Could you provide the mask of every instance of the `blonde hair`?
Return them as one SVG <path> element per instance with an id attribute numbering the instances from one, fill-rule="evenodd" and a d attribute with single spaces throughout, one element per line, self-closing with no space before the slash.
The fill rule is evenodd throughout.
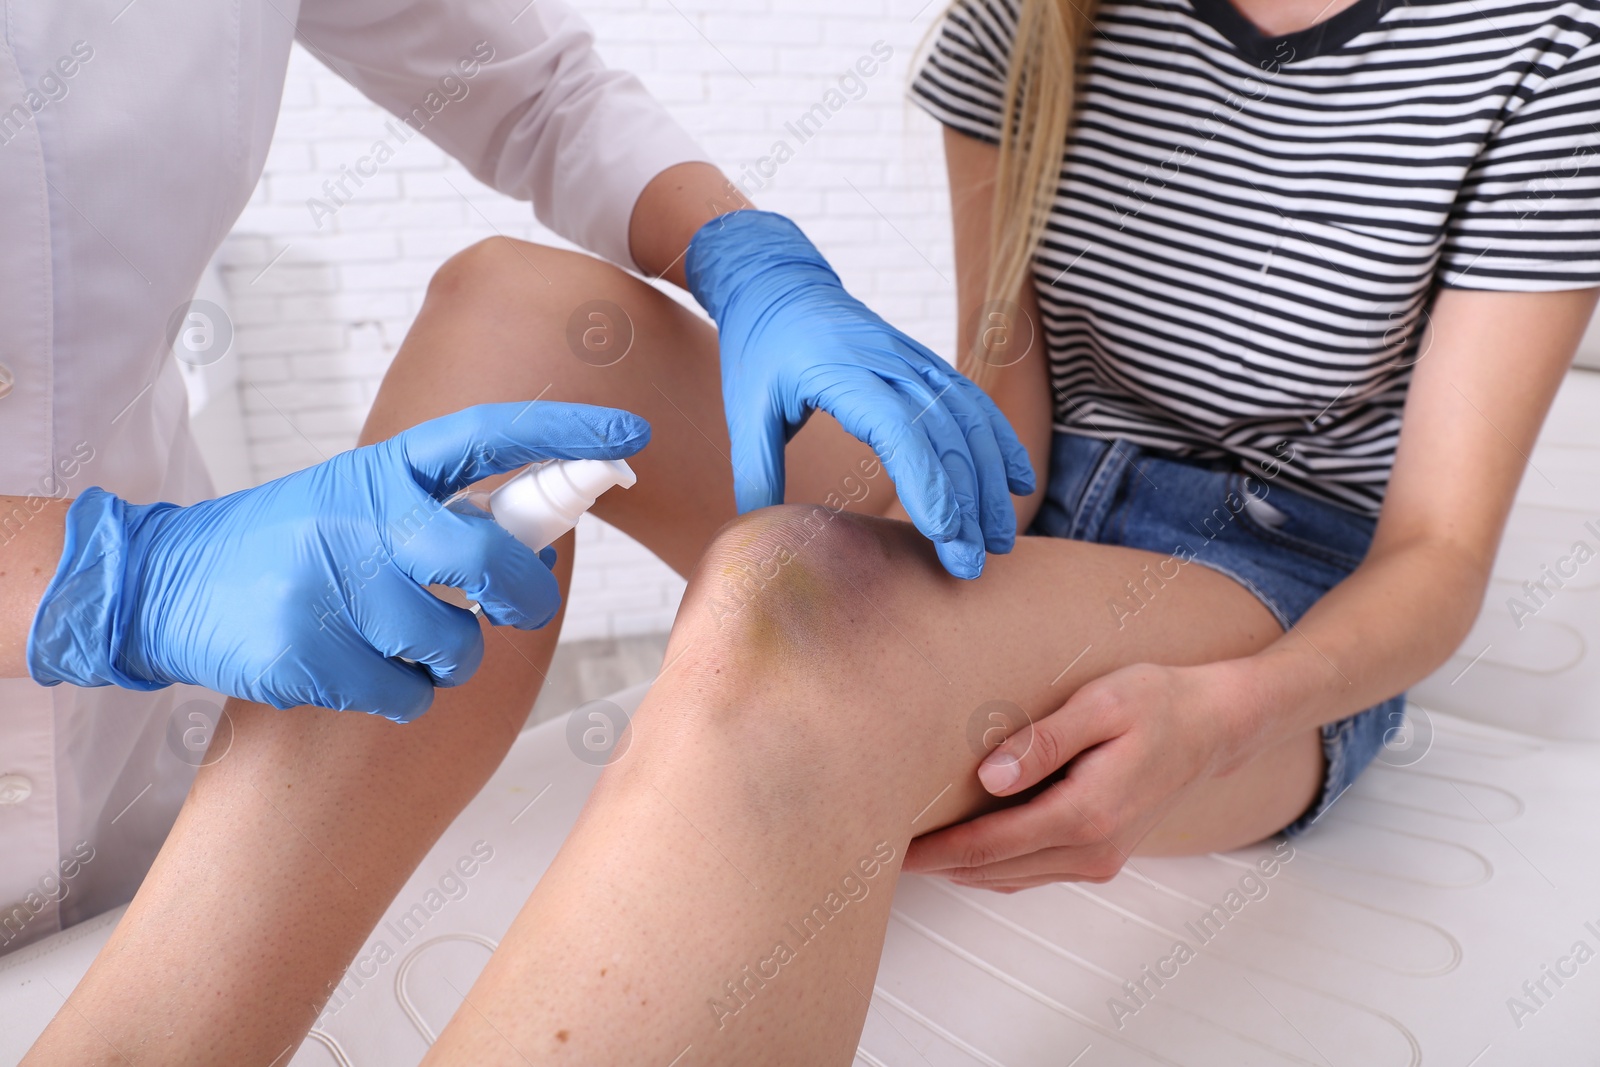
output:
<path id="1" fill-rule="evenodd" d="M 1021 0 L 1006 84 L 998 160 L 993 194 L 985 306 L 1012 307 L 1028 278 L 1058 186 L 1063 152 L 1072 117 L 1077 76 L 1077 58 L 1092 26 L 1094 0 Z M 983 339 L 990 333 L 980 328 L 968 346 L 961 370 L 982 388 L 991 385 L 997 365 L 989 358 Z"/>

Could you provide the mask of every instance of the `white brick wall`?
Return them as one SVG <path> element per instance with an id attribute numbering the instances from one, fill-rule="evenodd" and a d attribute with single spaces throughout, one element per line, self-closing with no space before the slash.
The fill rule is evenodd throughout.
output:
<path id="1" fill-rule="evenodd" d="M 736 180 L 764 155 L 792 123 L 880 39 L 894 50 L 887 65 L 762 187 L 752 186 L 757 203 L 795 217 L 828 254 L 850 288 L 892 321 L 947 355 L 953 333 L 953 297 L 945 184 L 936 126 L 904 100 L 910 62 L 943 0 L 579 0 L 609 63 L 634 70 Z M 453 252 L 495 232 L 535 241 L 560 242 L 532 220 L 530 209 L 484 187 L 420 136 L 413 139 L 319 231 L 305 202 L 381 134 L 389 117 L 297 47 L 277 132 L 262 180 L 221 256 L 235 322 L 243 407 L 253 470 L 259 481 L 287 473 L 351 446 L 388 363 L 418 309 L 424 287 L 439 263 Z M 611 636 L 667 629 L 683 583 L 638 544 L 597 520 L 584 520 L 565 638 Z"/>

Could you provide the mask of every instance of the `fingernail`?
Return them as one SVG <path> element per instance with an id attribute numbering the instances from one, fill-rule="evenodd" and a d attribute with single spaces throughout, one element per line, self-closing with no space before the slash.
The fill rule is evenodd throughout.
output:
<path id="1" fill-rule="evenodd" d="M 1020 761 L 1014 756 L 1008 753 L 995 753 L 982 762 L 978 770 L 980 781 L 989 792 L 997 795 L 1017 782 L 1021 776 Z"/>

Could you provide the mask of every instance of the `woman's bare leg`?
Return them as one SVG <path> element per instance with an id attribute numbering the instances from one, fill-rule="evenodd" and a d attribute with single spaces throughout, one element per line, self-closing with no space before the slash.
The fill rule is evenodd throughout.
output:
<path id="1" fill-rule="evenodd" d="M 571 837 L 430 1056 L 429 1063 L 848 1064 L 867 1009 L 899 862 L 912 836 L 960 819 L 985 805 L 971 733 L 973 713 L 990 700 L 1014 701 L 1035 718 L 1057 709 L 1077 684 L 1132 661 L 1194 663 L 1247 654 L 1280 635 L 1272 616 L 1235 581 L 1199 567 L 1185 569 L 1135 625 L 1117 631 L 1104 605 L 1153 555 L 1133 550 L 1027 537 L 971 584 L 948 578 L 918 534 L 905 523 L 789 507 L 747 515 L 718 536 L 695 573 L 667 650 L 670 665 L 638 711 L 627 755 L 607 769 Z M 1266 836 L 1293 819 L 1310 802 L 1321 774 L 1320 747 L 1309 733 L 1260 757 L 1228 779 L 1207 781 L 1152 836 L 1199 850 L 1237 846 Z M 1098 831 L 1087 823 L 1075 831 L 1092 844 Z"/>
<path id="2" fill-rule="evenodd" d="M 532 707 L 556 641 L 560 621 L 536 633 L 485 627 L 486 654 L 476 677 L 464 687 L 440 691 L 430 712 L 406 727 L 366 715 L 227 702 L 233 737 L 227 754 L 203 769 L 154 867 L 107 946 L 28 1058 L 29 1064 L 286 1062 L 384 910 L 436 839 L 499 764 Z M 652 421 L 654 442 L 635 460 L 639 485 L 607 496 L 598 512 L 623 525 L 685 574 L 717 528 L 734 515 L 714 332 L 707 324 L 635 278 L 592 258 L 496 238 L 456 256 L 440 270 L 366 422 L 361 442 L 379 441 L 427 419 L 483 402 L 544 398 L 632 408 Z M 868 451 L 821 418 L 791 445 L 793 492 L 822 500 Z M 574 354 L 567 339 L 573 315 L 598 298 L 620 305 L 632 322 L 632 350 L 614 367 L 593 367 Z M 861 503 L 882 508 L 893 496 L 880 473 Z M 565 590 L 573 552 L 571 537 L 559 542 L 558 574 Z M 193 996 L 195 967 L 203 965 L 208 996 Z"/>

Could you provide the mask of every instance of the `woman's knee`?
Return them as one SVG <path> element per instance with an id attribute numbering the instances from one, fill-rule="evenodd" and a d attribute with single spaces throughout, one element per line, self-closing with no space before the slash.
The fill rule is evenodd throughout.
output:
<path id="1" fill-rule="evenodd" d="M 604 296 L 630 280 L 627 274 L 612 264 L 586 254 L 504 237 L 492 237 L 477 242 L 446 259 L 434 273 L 426 291 L 428 302 L 460 310 L 482 309 L 502 317 L 525 308 L 539 309 L 570 303 L 575 295 Z"/>
<path id="2" fill-rule="evenodd" d="M 657 380 L 681 400 L 693 375 L 684 366 L 703 367 L 696 355 L 716 352 L 716 336 L 710 325 L 666 294 L 611 263 L 583 253 L 498 237 L 474 243 L 441 264 L 430 283 L 422 312 L 407 344 L 417 337 L 430 356 L 458 367 L 464 352 L 475 355 L 489 372 L 529 373 L 556 387 L 551 398 L 605 402 L 620 391 L 636 411 L 641 400 L 653 403 L 660 394 L 644 382 Z M 649 364 L 652 371 L 641 379 L 639 364 Z M 598 396 L 582 395 L 599 388 Z"/>
<path id="3" fill-rule="evenodd" d="M 903 525 L 819 506 L 794 504 L 762 509 L 734 520 L 719 530 L 692 575 L 674 631 L 674 641 L 704 644 L 708 661 L 724 674 L 762 679 L 768 685 L 785 678 L 833 677 L 873 659 L 886 625 L 879 605 L 896 572 L 908 564 Z"/>
<path id="4" fill-rule="evenodd" d="M 574 333 L 572 323 L 583 314 L 585 302 L 639 304 L 638 296 L 619 296 L 640 283 L 616 267 L 591 256 L 504 238 L 491 238 L 467 247 L 441 264 L 430 283 L 422 310 L 389 369 L 374 407 L 374 416 L 385 424 L 414 422 L 485 401 L 531 398 L 548 389 L 552 399 L 597 403 L 626 400 L 627 375 L 607 374 L 603 368 L 616 361 L 592 358 L 588 350 L 568 352 Z M 611 344 L 632 343 L 632 323 L 611 337 Z M 579 330 L 575 342 L 588 343 L 597 335 Z M 669 304 L 668 298 L 643 287 Z M 619 401 L 612 406 L 636 407 Z"/>
<path id="5" fill-rule="evenodd" d="M 885 752 L 897 752 L 916 763 L 923 716 L 931 702 L 896 682 L 886 664 L 911 653 L 890 620 L 912 569 L 921 565 L 913 531 L 904 524 L 811 506 L 787 505 L 755 511 L 728 524 L 714 537 L 691 578 L 666 653 L 668 665 L 640 713 L 637 760 L 631 752 L 623 776 L 665 774 L 677 782 L 705 774 L 717 793 L 744 797 L 745 811 L 761 823 L 816 811 L 820 795 L 865 811 L 893 805 L 908 770 L 900 761 L 885 769 Z"/>

